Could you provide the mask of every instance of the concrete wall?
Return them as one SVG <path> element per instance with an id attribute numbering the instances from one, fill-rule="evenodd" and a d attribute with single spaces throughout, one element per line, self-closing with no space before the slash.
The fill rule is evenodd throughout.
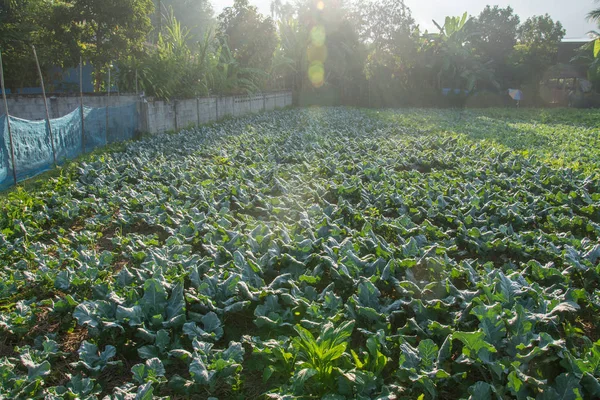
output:
<path id="1" fill-rule="evenodd" d="M 140 130 L 154 134 L 175 130 L 210 122 L 229 116 L 238 116 L 292 106 L 292 92 L 277 92 L 272 93 L 243 96 L 213 97 L 181 100 L 174 100 L 170 102 L 148 99 L 141 106 Z M 143 119 L 149 121 L 144 125 Z"/>
<path id="2" fill-rule="evenodd" d="M 7 95 L 7 101 L 11 116 L 31 120 L 42 120 L 46 118 L 44 103 L 41 95 Z M 50 118 L 58 118 L 68 114 L 80 106 L 80 98 L 77 96 L 55 95 L 49 95 L 47 100 Z M 134 95 L 115 95 L 108 97 L 105 95 L 84 95 L 83 100 L 85 106 L 95 108 L 102 108 L 109 104 L 115 106 L 130 104 L 138 100 L 138 96 Z M 0 102 L 0 115 L 6 114 L 3 103 Z"/>
<path id="3" fill-rule="evenodd" d="M 149 99 L 140 100 L 137 95 L 114 95 L 109 98 L 104 95 L 86 95 L 83 100 L 86 107 L 105 108 L 109 103 L 111 107 L 138 102 L 139 124 L 138 130 L 142 132 L 155 133 L 162 133 L 210 122 L 229 116 L 238 116 L 281 108 L 292 105 L 292 92 L 275 92 L 245 96 L 212 97 L 181 100 L 165 101 Z M 40 120 L 45 119 L 45 110 L 42 97 L 37 95 L 8 95 L 8 107 L 11 115 L 19 118 L 31 120 Z M 58 118 L 68 114 L 79 107 L 80 99 L 76 96 L 57 95 L 48 97 L 48 103 L 50 118 Z M 5 114 L 3 102 L 0 106 L 0 115 Z"/>
<path id="4" fill-rule="evenodd" d="M 161 101 L 155 101 L 153 102 L 148 102 L 143 104 L 141 108 L 142 112 L 139 119 L 140 121 L 147 120 L 147 125 L 146 130 L 150 133 L 156 133 L 170 131 L 176 129 L 175 122 L 175 111 L 172 103 L 169 103 Z"/>

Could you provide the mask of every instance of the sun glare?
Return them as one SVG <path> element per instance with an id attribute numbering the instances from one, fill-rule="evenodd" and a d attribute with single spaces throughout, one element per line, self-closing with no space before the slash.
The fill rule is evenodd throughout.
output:
<path id="1" fill-rule="evenodd" d="M 311 43 L 307 49 L 307 58 L 310 63 L 308 71 L 308 76 L 311 83 L 316 89 L 323 86 L 325 78 L 324 64 L 327 58 L 327 48 L 325 44 L 326 38 L 326 32 L 323 25 L 317 25 L 311 29 L 310 35 Z"/>
<path id="2" fill-rule="evenodd" d="M 325 44 L 326 34 L 325 29 L 323 25 L 317 25 L 311 29 L 311 33 L 310 33 L 312 44 L 316 46 L 322 46 Z"/>
<path id="3" fill-rule="evenodd" d="M 315 88 L 319 88 L 323 86 L 325 77 L 325 72 L 323 63 L 319 61 L 314 61 L 310 64 L 308 72 L 308 76 L 312 84 Z"/>

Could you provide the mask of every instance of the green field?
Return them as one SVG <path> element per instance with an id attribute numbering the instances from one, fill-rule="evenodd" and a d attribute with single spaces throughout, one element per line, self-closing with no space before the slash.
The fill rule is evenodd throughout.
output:
<path id="1" fill-rule="evenodd" d="M 0 198 L 0 398 L 133 398 L 312 399 L 600 399 L 600 142 L 600 112 L 565 110 L 497 110 L 463 111 L 427 110 L 371 111 L 343 108 L 316 108 L 277 111 L 128 143 L 123 148 L 74 163 L 35 187 L 14 190 Z"/>

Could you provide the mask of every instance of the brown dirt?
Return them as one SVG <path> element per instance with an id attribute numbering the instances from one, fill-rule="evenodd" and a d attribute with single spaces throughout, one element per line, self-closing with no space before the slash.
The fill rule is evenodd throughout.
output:
<path id="1" fill-rule="evenodd" d="M 597 342 L 600 338 L 600 332 L 597 328 L 597 327 L 598 326 L 590 321 L 586 320 L 581 322 L 584 333 L 586 337 L 587 336 L 592 342 Z"/>
<path id="2" fill-rule="evenodd" d="M 5 335 L 5 338 L 1 341 L 0 342 L 0 358 L 3 357 L 16 357 L 17 355 L 14 350 L 14 345 L 10 342 L 7 341 L 7 337 Z"/>
<path id="3" fill-rule="evenodd" d="M 51 311 L 49 307 L 44 307 L 39 309 L 38 313 L 36 315 L 36 322 L 34 326 L 33 325 L 26 335 L 28 337 L 34 338 L 37 336 L 44 334 L 54 333 L 58 332 L 60 325 L 60 319 L 55 317 L 54 319 L 50 314 L 50 310 Z"/>
<path id="4" fill-rule="evenodd" d="M 89 334 L 87 328 L 78 326 L 72 331 L 74 332 L 67 333 L 63 336 L 61 341 L 62 351 L 70 353 L 75 353 L 79 348 L 82 342 L 88 338 Z"/>

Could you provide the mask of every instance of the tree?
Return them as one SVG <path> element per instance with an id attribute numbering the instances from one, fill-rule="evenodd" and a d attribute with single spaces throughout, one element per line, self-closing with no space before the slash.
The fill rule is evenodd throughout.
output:
<path id="1" fill-rule="evenodd" d="M 279 19 L 280 20 L 284 20 L 292 18 L 294 14 L 294 6 L 288 3 L 284 3 L 280 0 L 272 0 L 270 7 L 271 17 L 275 20 Z"/>
<path id="2" fill-rule="evenodd" d="M 296 65 L 294 79 L 296 90 L 302 99 L 301 103 L 312 104 L 316 103 L 325 104 L 356 103 L 361 97 L 358 89 L 364 80 L 363 72 L 365 56 L 364 47 L 360 40 L 356 21 L 347 7 L 337 0 L 306 0 L 295 3 L 295 22 L 287 22 L 287 26 L 293 28 L 282 35 L 282 45 L 294 44 L 288 51 L 296 57 Z M 287 36 L 292 32 L 296 37 L 291 41 Z"/>
<path id="3" fill-rule="evenodd" d="M 588 69 L 588 79 L 593 82 L 597 90 L 600 85 L 600 31 L 592 31 L 587 33 L 595 40 L 585 44 L 578 49 L 577 54 L 571 61 L 572 62 L 581 65 L 585 65 Z M 596 8 L 588 13 L 588 20 L 596 23 L 600 25 L 600 8 Z"/>
<path id="4" fill-rule="evenodd" d="M 468 44 L 477 33 L 472 19 L 465 13 L 460 17 L 446 17 L 443 27 L 434 21 L 440 32 L 436 34 L 425 35 L 427 39 L 425 50 L 433 51 L 436 56 L 433 66 L 437 72 L 438 83 L 437 88 L 465 89 L 471 91 L 478 85 L 498 87 L 490 61 L 483 62 L 475 56 L 472 47 Z"/>
<path id="5" fill-rule="evenodd" d="M 73 28 L 79 30 L 78 40 L 84 59 L 91 61 L 95 69 L 95 90 L 100 90 L 104 80 L 104 74 L 109 65 L 117 60 L 143 51 L 143 44 L 152 28 L 149 16 L 154 10 L 152 0 L 71 0 L 71 10 L 70 14 Z"/>
<path id="6" fill-rule="evenodd" d="M 593 21 L 599 24 L 600 24 L 600 7 L 589 12 L 587 16 L 588 18 L 588 20 Z M 598 0 L 595 1 L 598 2 Z"/>
<path id="7" fill-rule="evenodd" d="M 511 52 L 517 41 L 517 33 L 520 20 L 519 16 L 515 14 L 511 7 L 501 8 L 487 6 L 474 21 L 474 30 L 477 34 L 473 36 L 471 40 L 478 54 L 482 56 L 484 60 L 492 60 L 497 64 L 501 64 L 507 59 Z"/>
<path id="8" fill-rule="evenodd" d="M 502 88 L 508 88 L 514 74 L 513 68 L 508 64 L 508 60 L 512 53 L 513 49 L 517 42 L 517 35 L 520 18 L 516 15 L 511 7 L 502 8 L 486 6 L 486 7 L 473 22 L 473 28 L 474 34 L 470 40 L 474 48 L 475 53 L 483 63 L 491 61 L 491 66 L 495 69 L 496 78 Z"/>
<path id="9" fill-rule="evenodd" d="M 358 8 L 357 13 L 360 15 L 361 21 L 360 31 L 362 40 L 373 44 L 374 47 L 398 53 L 406 47 L 412 47 L 411 36 L 416 28 L 415 22 L 412 17 L 410 9 L 406 5 L 404 0 L 378 0 L 363 4 L 358 4 Z"/>
<path id="10" fill-rule="evenodd" d="M 153 0 L 156 11 L 153 18 L 153 24 L 157 34 L 160 31 L 159 26 L 165 26 L 168 20 L 171 9 L 174 16 L 183 27 L 187 28 L 189 33 L 187 39 L 192 44 L 203 40 L 205 34 L 213 28 L 214 23 L 212 6 L 210 0 Z"/>
<path id="11" fill-rule="evenodd" d="M 298 72 L 306 69 L 303 67 L 306 63 L 306 41 L 307 33 L 305 27 L 301 26 L 296 18 L 293 17 L 293 10 L 290 15 L 284 16 L 282 14 L 277 22 L 277 29 L 279 36 L 279 43 L 276 49 L 272 66 L 270 73 L 274 85 L 278 88 L 288 88 L 297 93 L 301 87 L 302 77 Z"/>
<path id="12" fill-rule="evenodd" d="M 550 57 L 555 56 L 560 42 L 564 36 L 566 32 L 563 28 L 561 22 L 554 22 L 548 14 L 541 16 L 534 16 L 527 19 L 518 29 L 518 40 L 520 44 L 529 46 L 533 48 L 545 50 Z"/>
<path id="13" fill-rule="evenodd" d="M 202 41 L 192 45 L 190 39 L 190 30 L 181 24 L 170 9 L 163 26 L 163 32 L 159 34 L 156 44 L 147 48 L 147 52 L 140 58 L 131 56 L 118 61 L 119 70 L 116 77 L 120 89 L 131 92 L 136 88 L 135 78 L 138 77 L 138 89 L 142 89 L 149 95 L 163 99 L 178 98 L 190 98 L 218 93 L 223 94 L 256 92 L 256 75 L 265 73 L 258 70 L 241 67 L 231 54 L 226 44 L 222 46 L 213 34 L 207 32 Z"/>
<path id="14" fill-rule="evenodd" d="M 355 12 L 359 19 L 360 38 L 368 45 L 368 54 L 364 68 L 369 88 L 369 103 L 377 105 L 385 105 L 398 104 L 400 98 L 408 98 L 414 85 L 413 74 L 417 59 L 417 46 L 419 31 L 409 9 L 403 0 L 378 0 L 368 3 L 359 3 Z"/>
<path id="15" fill-rule="evenodd" d="M 599 63 L 598 57 L 600 57 L 600 33 L 597 31 L 588 32 L 595 38 L 593 45 L 592 51 L 595 59 L 595 64 Z M 588 20 L 595 22 L 600 26 L 600 8 L 597 8 L 588 13 Z M 599 68 L 595 68 L 596 70 Z"/>
<path id="16" fill-rule="evenodd" d="M 31 46 L 35 44 L 43 72 L 50 66 L 70 67 L 78 63 L 79 57 L 76 37 L 71 30 L 68 17 L 69 7 L 68 3 L 58 1 L 54 2 L 39 0 L 20 1 L 4 0 L 0 5 L 0 46 L 3 56 L 6 86 L 12 90 L 29 86 L 36 86 L 38 81 L 37 69 Z"/>
<path id="17" fill-rule="evenodd" d="M 534 90 L 536 90 L 545 72 L 557 62 L 558 46 L 565 34 L 565 31 L 560 22 L 554 22 L 550 16 L 547 14 L 543 16 L 535 16 L 527 19 L 518 29 L 518 42 L 511 57 L 511 61 L 514 66 L 517 79 L 517 84 L 530 83 L 534 86 Z"/>
<path id="18" fill-rule="evenodd" d="M 235 59 L 243 68 L 255 68 L 266 71 L 270 68 L 277 42 L 277 37 L 274 23 L 270 17 L 265 17 L 257 11 L 257 7 L 249 5 L 248 0 L 235 0 L 234 6 L 225 8 L 218 18 L 218 26 L 217 35 L 222 44 L 226 44 Z"/>

